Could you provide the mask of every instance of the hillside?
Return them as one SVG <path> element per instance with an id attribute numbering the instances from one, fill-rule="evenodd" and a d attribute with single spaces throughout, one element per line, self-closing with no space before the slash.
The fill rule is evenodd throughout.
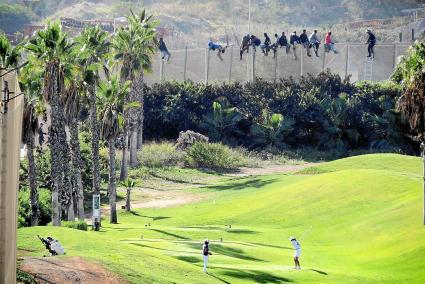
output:
<path id="1" fill-rule="evenodd" d="M 137 209 L 130 214 L 120 211 L 120 224 L 110 225 L 105 222 L 101 233 L 79 231 L 65 228 L 43 227 L 24 228 L 19 230 L 18 246 L 20 255 L 42 256 L 43 248 L 36 238 L 36 234 L 53 236 L 60 240 L 67 250 L 67 257 L 80 256 L 103 263 L 108 268 L 133 283 L 149 282 L 162 283 L 279 283 L 287 282 L 306 283 L 423 283 L 425 279 L 425 231 L 421 223 L 422 196 L 420 172 L 421 159 L 391 154 L 358 156 L 323 164 L 294 175 L 280 175 L 238 178 L 202 188 L 183 190 L 194 195 L 207 193 L 206 200 L 178 207 L 168 208 Z M 303 247 L 301 261 L 302 271 L 291 270 L 293 251 L 288 240 L 291 235 L 298 237 Z M 205 237 L 211 239 L 211 252 L 209 275 L 201 273 L 201 246 Z"/>
<path id="2" fill-rule="evenodd" d="M 69 17 L 86 20 L 99 19 L 110 19 L 127 15 L 131 7 L 134 11 L 144 6 L 161 20 L 161 25 L 172 28 L 181 40 L 188 42 L 194 42 L 199 36 L 203 40 L 209 36 L 219 36 L 225 34 L 240 36 L 248 31 L 248 5 L 246 0 L 236 0 L 232 1 L 222 0 L 211 1 L 207 0 L 200 1 L 192 0 L 130 0 L 126 1 L 94 0 L 90 1 L 72 0 L 54 1 L 50 0 L 32 1 L 21 1 L 1 0 L 1 2 L 19 3 L 15 6 L 25 7 L 25 13 L 34 13 L 38 17 L 31 17 L 31 21 L 36 22 L 48 18 L 54 19 L 62 17 Z M 401 13 L 401 9 L 417 7 L 417 0 L 393 1 L 357 0 L 353 1 L 321 0 L 286 1 L 282 0 L 260 0 L 252 2 L 252 31 L 257 34 L 274 27 L 281 29 L 303 26 L 312 27 L 326 27 L 333 24 L 365 19 L 386 18 L 405 15 Z M 0 21 L 0 29 L 7 27 L 4 22 Z"/>

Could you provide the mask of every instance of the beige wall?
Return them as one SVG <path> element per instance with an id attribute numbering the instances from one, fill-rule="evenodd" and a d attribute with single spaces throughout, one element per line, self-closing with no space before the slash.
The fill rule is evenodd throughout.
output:
<path id="1" fill-rule="evenodd" d="M 8 111 L 5 115 L 3 112 L 3 102 L 0 111 L 0 284 L 12 284 L 16 282 L 16 241 L 17 219 L 17 202 L 19 179 L 19 156 L 21 141 L 22 123 L 23 97 L 19 96 L 8 103 Z M 10 92 L 15 92 L 10 97 L 20 93 L 15 73 L 12 72 L 0 79 L 0 96 L 3 100 L 4 81 L 8 82 Z"/>

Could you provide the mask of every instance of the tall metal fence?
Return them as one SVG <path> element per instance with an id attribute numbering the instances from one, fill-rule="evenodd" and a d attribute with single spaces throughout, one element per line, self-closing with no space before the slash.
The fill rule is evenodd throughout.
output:
<path id="1" fill-rule="evenodd" d="M 222 56 L 223 62 L 217 56 L 217 51 L 211 51 L 202 48 L 194 49 L 183 49 L 170 51 L 172 55 L 169 62 L 164 62 L 159 55 L 154 59 L 152 72 L 146 75 L 146 82 L 150 84 L 173 80 L 182 81 L 187 80 L 210 83 L 215 82 L 228 82 L 235 81 L 244 82 L 251 81 L 255 78 L 261 78 L 272 81 L 291 76 L 295 79 L 308 74 L 316 74 L 328 69 L 332 72 L 339 74 L 344 78 L 349 75 L 352 82 L 363 80 L 378 81 L 388 79 L 392 73 L 398 61 L 399 57 L 406 54 L 410 44 L 406 43 L 382 44 L 375 45 L 375 58 L 371 63 L 367 58 L 367 45 L 351 43 L 345 44 L 340 43 L 335 45 L 338 53 L 325 53 L 322 45 L 317 58 L 311 49 L 312 57 L 308 57 L 305 49 L 300 46 L 296 48 L 297 59 L 295 59 L 293 49 L 288 54 L 284 48 L 279 48 L 275 58 L 272 51 L 265 57 L 258 48 L 256 52 L 250 50 L 248 54 L 244 53 L 242 61 L 239 55 L 239 48 L 230 46 Z"/>

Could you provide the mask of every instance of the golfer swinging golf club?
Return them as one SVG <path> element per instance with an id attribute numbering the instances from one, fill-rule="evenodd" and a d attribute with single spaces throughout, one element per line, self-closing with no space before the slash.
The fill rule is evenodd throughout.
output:
<path id="1" fill-rule="evenodd" d="M 301 246 L 300 244 L 295 237 L 293 237 L 293 236 L 289 238 L 295 250 L 294 257 L 295 269 L 300 270 L 301 270 L 300 263 L 299 264 L 299 259 L 301 252 Z"/>
<path id="2" fill-rule="evenodd" d="M 212 254 L 209 250 L 209 243 L 208 239 L 206 240 L 205 240 L 202 251 L 204 264 L 203 268 L 203 272 L 205 273 L 207 272 L 207 268 L 208 260 L 209 255 L 213 255 Z"/>

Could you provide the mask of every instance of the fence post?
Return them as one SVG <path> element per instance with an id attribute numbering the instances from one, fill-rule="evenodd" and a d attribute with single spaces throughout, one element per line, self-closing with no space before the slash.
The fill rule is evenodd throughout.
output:
<path id="1" fill-rule="evenodd" d="M 256 50 L 257 49 L 253 48 L 252 57 L 252 62 L 251 77 L 251 81 L 254 82 L 255 80 L 255 64 Z"/>
<path id="2" fill-rule="evenodd" d="M 164 62 L 162 59 L 161 53 L 159 53 L 160 65 L 159 75 L 160 83 L 162 83 L 163 82 Z"/>
<path id="3" fill-rule="evenodd" d="M 399 41 L 401 44 L 402 41 L 402 36 L 403 38 L 402 33 L 401 31 L 399 34 Z"/>
<path id="4" fill-rule="evenodd" d="M 303 48 L 301 44 L 300 46 L 300 66 L 301 64 L 300 72 L 302 78 L 303 75 L 303 67 L 304 57 Z"/>
<path id="5" fill-rule="evenodd" d="M 250 82 L 250 61 L 251 53 L 248 53 L 250 54 L 246 56 L 246 74 L 247 82 Z M 253 52 L 253 50 L 251 46 L 249 46 L 248 49 L 249 52 Z M 250 49 L 252 50 L 249 50 Z"/>
<path id="6" fill-rule="evenodd" d="M 415 31 L 413 28 L 411 31 L 411 35 L 412 39 L 410 40 L 415 41 Z"/>
<path id="7" fill-rule="evenodd" d="M 349 57 L 350 47 L 348 42 L 346 48 L 345 68 L 345 78 L 343 79 L 347 79 L 348 75 L 349 61 Z"/>
<path id="8" fill-rule="evenodd" d="M 398 53 L 397 43 L 394 43 L 394 57 L 393 68 L 395 68 L 397 64 L 397 51 Z"/>
<path id="9" fill-rule="evenodd" d="M 323 46 L 323 52 L 324 50 L 323 55 L 322 70 L 323 73 L 325 71 L 326 61 L 326 53 L 325 46 Z"/>
<path id="10" fill-rule="evenodd" d="M 183 80 L 186 81 L 187 77 L 186 79 L 187 73 L 187 46 L 185 46 L 184 61 L 184 67 L 183 76 Z"/>
<path id="11" fill-rule="evenodd" d="M 230 47 L 230 60 L 228 74 L 228 82 L 230 85 L 231 81 L 232 65 L 233 61 L 233 49 L 234 48 Z"/>
<path id="12" fill-rule="evenodd" d="M 205 85 L 208 85 L 209 73 L 210 54 L 210 49 L 208 48 L 206 48 L 205 53 Z"/>
<path id="13" fill-rule="evenodd" d="M 277 53 L 276 56 L 274 58 L 274 82 L 278 81 L 277 80 L 277 66 L 278 62 L 277 57 Z"/>

